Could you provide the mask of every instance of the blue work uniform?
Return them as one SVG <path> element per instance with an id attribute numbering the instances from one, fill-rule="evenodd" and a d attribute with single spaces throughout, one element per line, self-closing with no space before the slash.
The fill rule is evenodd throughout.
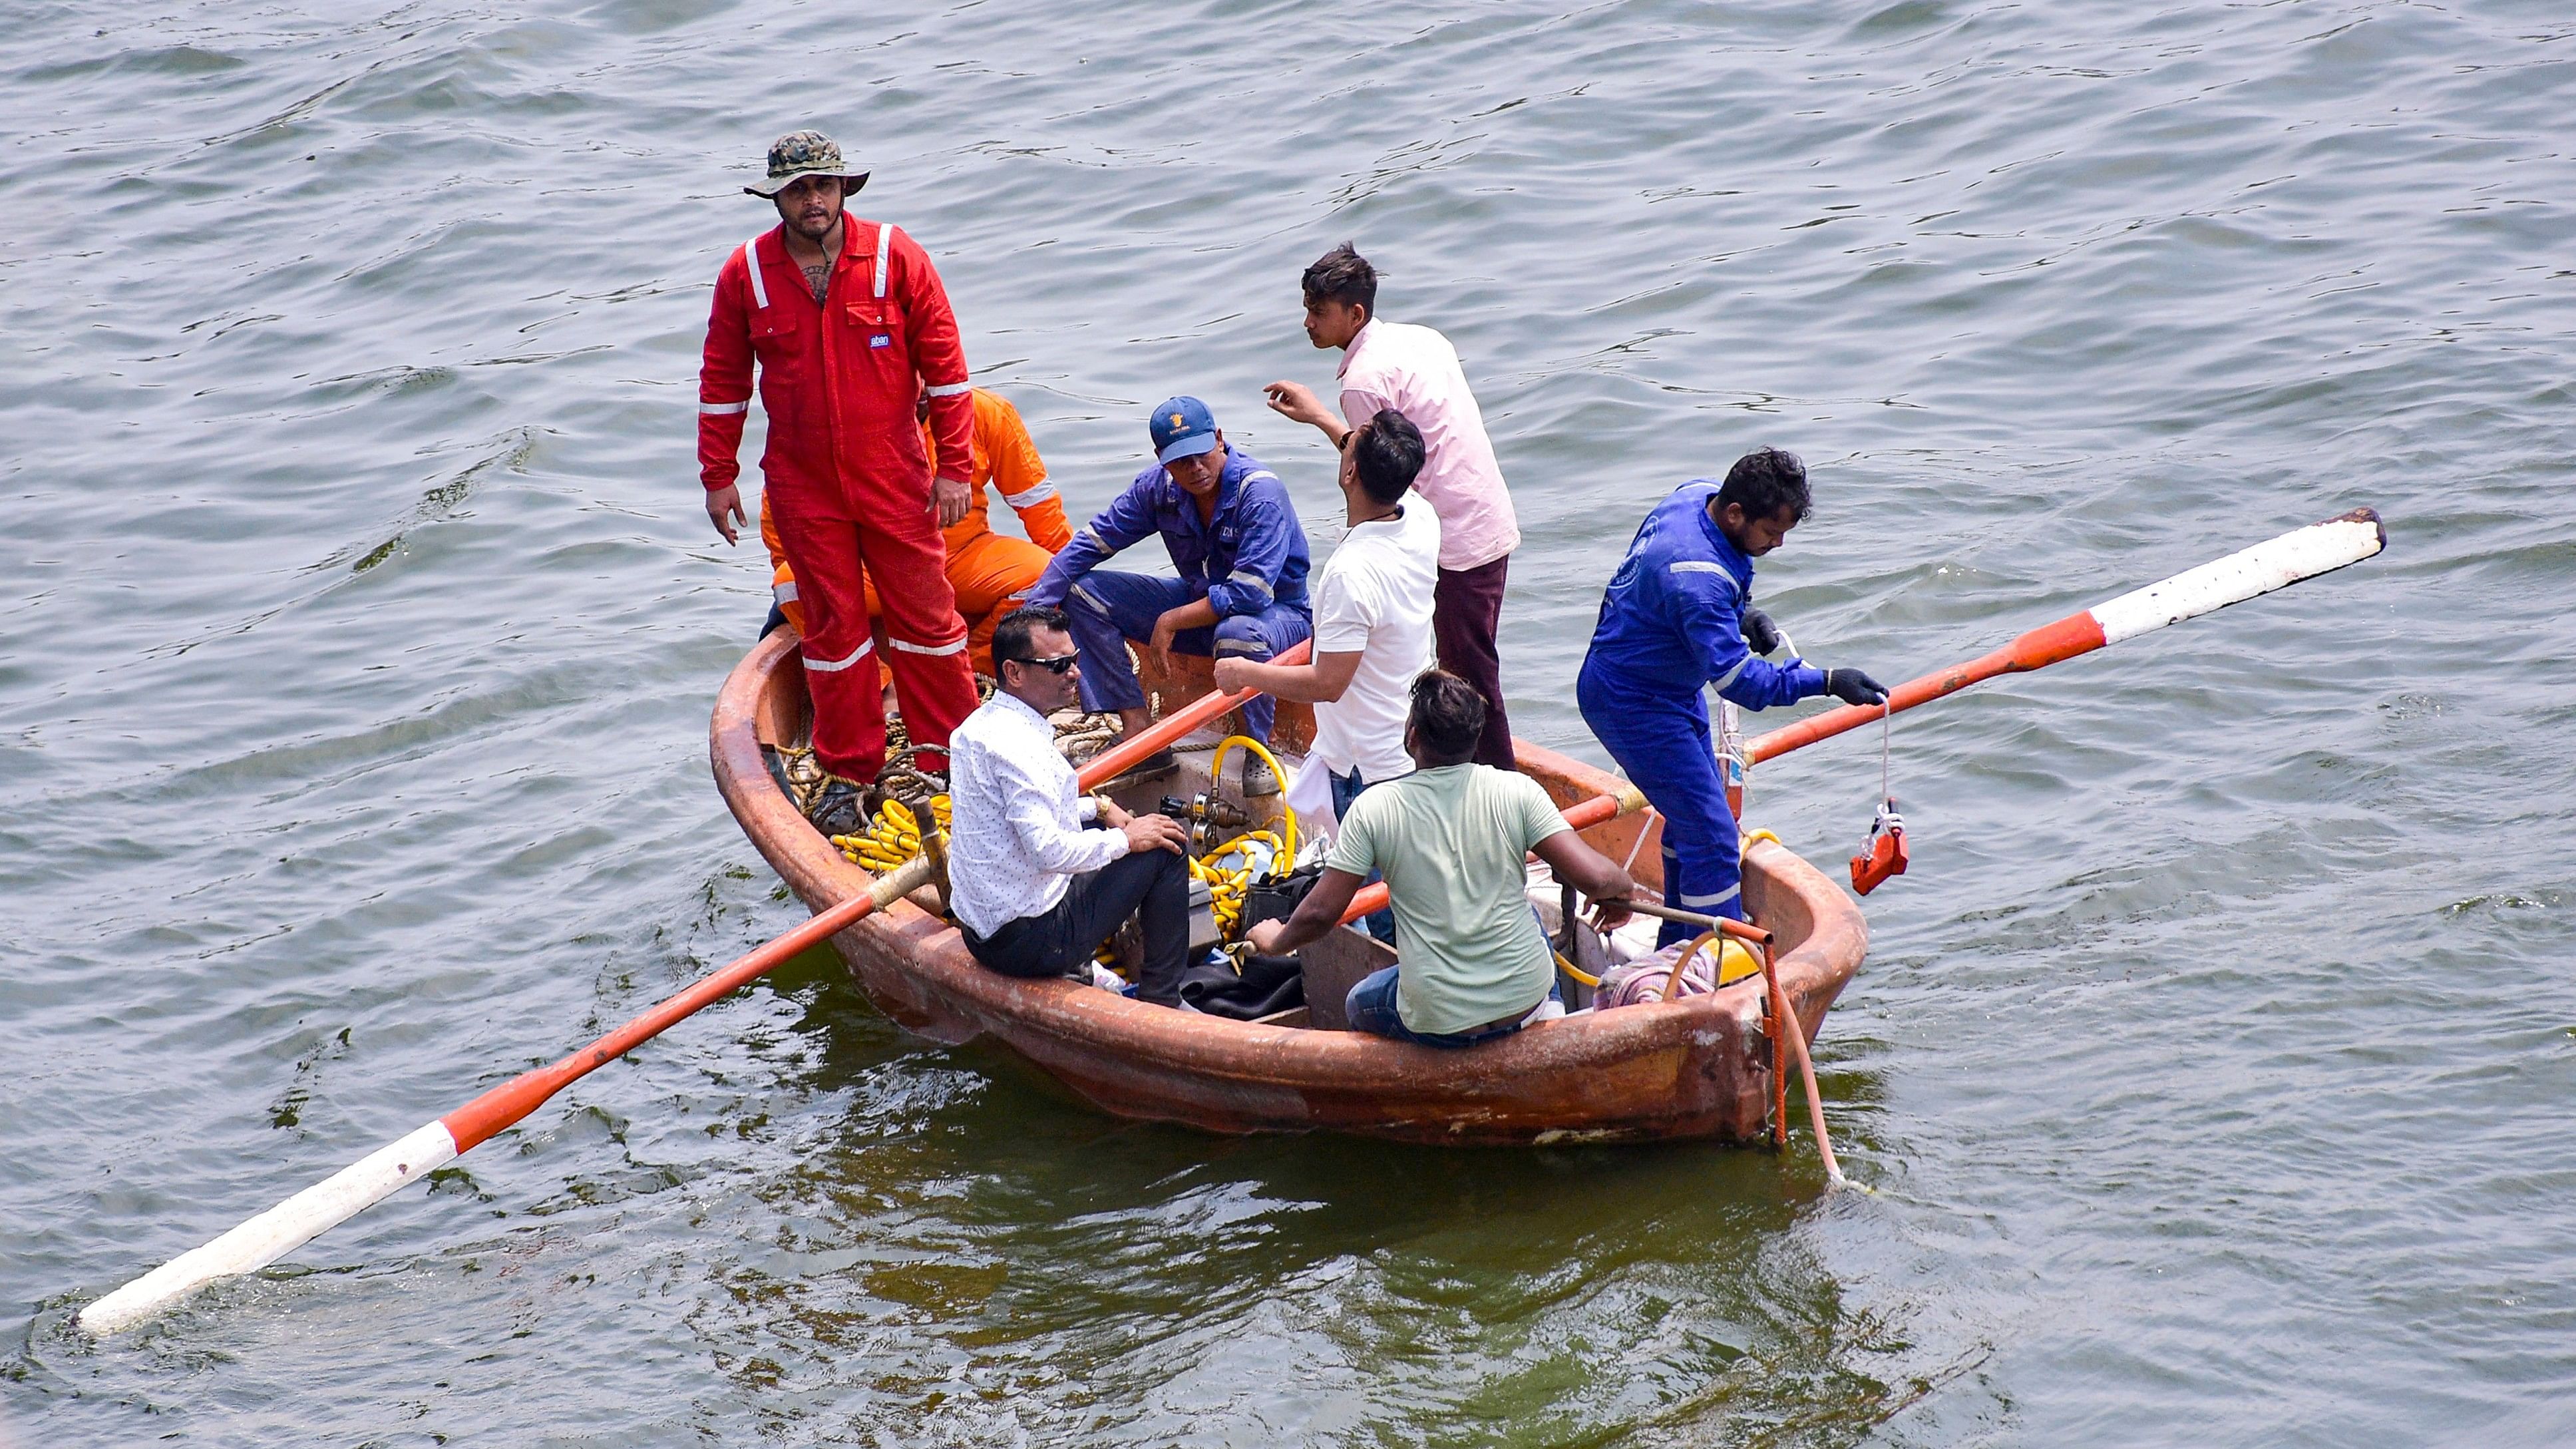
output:
<path id="1" fill-rule="evenodd" d="M 1067 611 L 1081 663 L 1080 695 L 1084 709 L 1096 712 L 1145 707 L 1146 700 L 1127 652 L 1126 641 L 1147 642 L 1161 614 L 1206 598 L 1220 618 L 1213 627 L 1179 631 L 1172 644 L 1176 652 L 1265 661 L 1311 635 L 1311 611 L 1306 582 L 1311 567 L 1308 545 L 1289 496 L 1274 472 L 1229 444 L 1213 515 L 1203 520 L 1197 502 L 1158 465 L 1142 471 L 1110 506 L 1091 519 L 1055 557 L 1026 598 L 1031 605 L 1059 605 Z M 1179 578 L 1165 578 L 1099 569 L 1121 550 L 1159 532 Z M 1247 728 L 1266 743 L 1275 717 L 1275 701 L 1263 694 L 1244 706 Z"/>
<path id="2" fill-rule="evenodd" d="M 1605 593 L 1596 629 L 1576 684 L 1581 716 L 1664 820 L 1662 855 L 1666 905 L 1742 920 L 1739 834 L 1717 769 L 1703 685 L 1747 710 L 1784 704 L 1825 692 L 1824 673 L 1797 658 L 1778 666 L 1752 654 L 1741 637 L 1741 618 L 1750 601 L 1753 563 L 1719 528 L 1707 509 L 1721 484 L 1701 478 L 1680 486 L 1647 515 Z M 1663 945 L 1698 934 L 1696 928 L 1667 922 L 1658 938 Z"/>

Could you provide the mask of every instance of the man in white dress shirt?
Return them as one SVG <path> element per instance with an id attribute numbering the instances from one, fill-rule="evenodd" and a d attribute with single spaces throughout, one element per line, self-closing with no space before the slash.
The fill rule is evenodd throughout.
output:
<path id="1" fill-rule="evenodd" d="M 950 906 L 970 953 L 985 967 L 1014 977 L 1091 979 L 1091 961 L 1100 944 L 1132 914 L 1138 916 L 1146 948 L 1138 995 L 1148 1002 L 1177 1006 L 1179 981 L 1187 965 L 1188 884 L 1183 827 L 1164 815 L 1134 817 L 1103 797 L 1081 797 L 1075 771 L 1058 750 L 1048 715 L 1078 702 L 1078 655 L 1062 610 L 1030 606 L 1003 618 L 991 640 L 998 690 L 951 734 Z"/>

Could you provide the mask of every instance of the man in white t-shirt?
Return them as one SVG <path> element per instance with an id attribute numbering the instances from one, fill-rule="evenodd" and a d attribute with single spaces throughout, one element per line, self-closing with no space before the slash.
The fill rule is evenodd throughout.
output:
<path id="1" fill-rule="evenodd" d="M 1411 487 L 1425 454 L 1422 434 L 1401 412 L 1387 408 L 1345 436 L 1339 482 L 1346 501 L 1346 537 L 1311 583 L 1313 646 L 1310 662 L 1290 667 L 1227 656 L 1216 660 L 1216 686 L 1222 691 L 1257 688 L 1280 700 L 1312 702 L 1317 725 L 1309 757 L 1329 770 L 1337 816 L 1367 787 L 1410 773 L 1414 766 L 1404 744 L 1411 684 L 1434 660 L 1433 614 L 1442 530 L 1437 514 Z M 1391 939 L 1393 920 L 1382 911 L 1370 918 L 1371 933 Z"/>

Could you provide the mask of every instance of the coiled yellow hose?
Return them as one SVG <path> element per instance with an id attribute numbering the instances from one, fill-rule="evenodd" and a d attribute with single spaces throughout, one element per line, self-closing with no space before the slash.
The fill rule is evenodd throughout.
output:
<path id="1" fill-rule="evenodd" d="M 1230 857 L 1248 857 L 1256 844 L 1269 848 L 1272 874 L 1285 874 L 1293 864 L 1297 838 L 1294 813 L 1282 801 L 1284 834 L 1265 829 L 1244 832 L 1188 863 L 1191 876 L 1210 885 L 1213 915 L 1221 937 L 1230 942 L 1239 939 L 1248 894 L 1255 872 L 1247 862 L 1230 869 L 1223 863 Z M 915 812 L 899 800 L 885 799 L 864 832 L 830 838 L 845 860 L 881 874 L 899 867 L 921 853 L 921 824 Z M 1237 747 L 1248 750 L 1270 767 L 1284 786 L 1287 776 L 1276 757 L 1258 741 L 1237 734 L 1221 741 L 1211 767 L 1211 781 L 1219 778 L 1228 753 Z M 942 793 L 930 801 L 936 828 L 944 831 L 950 826 L 950 797 Z"/>
<path id="2" fill-rule="evenodd" d="M 864 833 L 829 838 L 846 860 L 880 874 L 903 864 L 920 853 L 920 825 L 914 812 L 898 800 L 884 800 L 868 829 Z M 943 793 L 932 798 L 931 805 L 936 829 L 946 831 L 950 823 L 950 798 Z"/>

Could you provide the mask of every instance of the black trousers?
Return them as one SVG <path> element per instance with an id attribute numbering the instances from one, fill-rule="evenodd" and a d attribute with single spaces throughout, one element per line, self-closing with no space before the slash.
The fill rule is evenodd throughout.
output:
<path id="1" fill-rule="evenodd" d="M 1509 772 L 1517 767 L 1500 681 L 1497 633 L 1509 561 L 1508 555 L 1469 570 L 1438 569 L 1433 622 L 1438 666 L 1470 683 L 1488 702 L 1485 723 L 1474 758 L 1476 762 Z"/>
<path id="2" fill-rule="evenodd" d="M 1133 913 L 1138 917 L 1146 951 L 1139 986 L 1139 999 L 1167 1006 L 1178 1005 L 1180 980 L 1187 966 L 1189 895 L 1187 867 L 1179 855 L 1158 848 L 1125 856 L 1095 872 L 1070 878 L 1064 898 L 1049 912 L 1008 922 L 989 939 L 961 926 L 961 934 L 972 955 L 986 968 L 1022 979 L 1067 976 L 1089 980 L 1089 964 L 1101 943 Z"/>

